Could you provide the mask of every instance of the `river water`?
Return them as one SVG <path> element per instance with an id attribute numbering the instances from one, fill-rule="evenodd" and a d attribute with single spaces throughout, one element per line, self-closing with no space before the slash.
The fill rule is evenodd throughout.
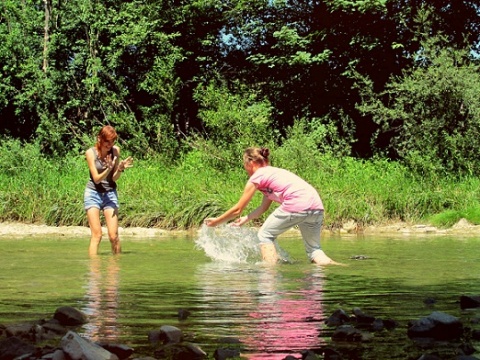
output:
<path id="1" fill-rule="evenodd" d="M 406 337 L 407 324 L 434 311 L 442 311 L 468 322 L 480 318 L 480 311 L 461 311 L 458 301 L 461 295 L 480 295 L 480 268 L 479 253 L 480 239 L 430 235 L 422 237 L 402 237 L 324 236 L 322 246 L 331 257 L 346 266 L 318 267 L 307 262 L 301 238 L 285 237 L 279 240 L 285 262 L 274 266 L 266 266 L 260 262 L 253 229 L 222 229 L 215 233 L 204 229 L 192 237 L 173 237 L 169 239 L 154 239 L 122 238 L 123 252 L 119 257 L 110 255 L 108 240 L 102 242 L 99 256 L 90 259 L 87 254 L 88 239 L 56 237 L 0 239 L 0 325 L 51 318 L 58 306 L 74 306 L 88 315 L 89 322 L 77 331 L 90 339 L 124 343 L 134 348 L 137 354 L 153 355 L 148 342 L 148 332 L 169 324 L 183 330 L 186 340 L 197 344 L 212 357 L 216 348 L 240 348 L 243 357 L 251 359 L 284 359 L 288 354 L 301 359 L 302 350 L 318 350 L 331 343 L 332 329 L 325 326 L 324 320 L 339 308 L 351 313 L 353 308 L 358 307 L 368 314 L 383 319 L 393 319 L 399 323 L 397 329 L 373 334 L 373 340 L 367 344 L 348 344 L 349 358 L 375 359 L 384 358 L 413 359 L 425 352 Z M 185 319 L 180 319 L 178 313 L 186 309 L 191 314 Z M 241 344 L 228 344 L 237 341 Z"/>

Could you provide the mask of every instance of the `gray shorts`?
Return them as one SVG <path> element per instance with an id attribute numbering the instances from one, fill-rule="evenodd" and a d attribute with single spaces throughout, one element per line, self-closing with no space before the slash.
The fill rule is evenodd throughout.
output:
<path id="1" fill-rule="evenodd" d="M 323 210 L 311 210 L 299 213 L 291 213 L 283 211 L 279 206 L 273 213 L 269 215 L 265 222 L 260 229 L 258 235 L 261 244 L 266 244 L 274 242 L 278 236 L 293 227 L 298 225 L 304 242 L 306 253 L 310 260 L 314 259 L 316 255 L 316 252 L 321 251 L 320 240 L 322 224 L 323 224 L 324 212 Z"/>

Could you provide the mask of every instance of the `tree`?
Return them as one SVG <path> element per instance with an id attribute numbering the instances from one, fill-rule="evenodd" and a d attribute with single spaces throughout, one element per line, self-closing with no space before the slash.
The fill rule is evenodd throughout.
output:
<path id="1" fill-rule="evenodd" d="M 480 175 L 480 162 L 478 161 L 480 153 L 480 100 L 478 96 L 480 89 L 480 66 L 473 61 L 470 49 L 460 50 L 450 47 L 448 39 L 436 37 L 422 42 L 422 50 L 418 52 L 415 58 L 415 67 L 410 70 L 405 70 L 403 76 L 393 77 L 384 90 L 378 94 L 373 91 L 371 81 L 366 81 L 362 89 L 363 101 L 359 108 L 364 113 L 370 114 L 385 132 L 389 132 L 391 139 L 390 150 L 419 174 L 424 175 L 452 174 L 459 175 Z"/>

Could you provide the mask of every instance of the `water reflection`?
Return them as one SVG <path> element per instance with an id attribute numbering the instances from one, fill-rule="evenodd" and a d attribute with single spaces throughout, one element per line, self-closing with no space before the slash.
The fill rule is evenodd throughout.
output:
<path id="1" fill-rule="evenodd" d="M 88 281 L 86 285 L 85 306 L 82 310 L 89 318 L 89 323 L 83 326 L 85 330 L 84 335 L 92 341 L 116 341 L 119 337 L 119 327 L 117 323 L 118 311 L 119 260 L 119 256 L 110 256 L 103 258 L 99 256 L 91 256 L 90 261 Z"/>
<path id="2" fill-rule="evenodd" d="M 260 265 L 236 265 L 217 263 L 210 263 L 200 267 L 196 275 L 204 297 L 204 310 L 210 314 L 209 318 L 216 317 L 210 325 L 216 325 L 215 333 L 236 337 L 243 343 L 246 352 L 242 355 L 251 359 L 283 359 L 287 355 L 298 354 L 303 350 L 319 348 L 324 342 L 320 335 L 324 312 L 322 306 L 322 297 L 324 276 L 321 268 L 312 266 L 303 272 L 288 272 L 288 265 L 271 267 Z"/>

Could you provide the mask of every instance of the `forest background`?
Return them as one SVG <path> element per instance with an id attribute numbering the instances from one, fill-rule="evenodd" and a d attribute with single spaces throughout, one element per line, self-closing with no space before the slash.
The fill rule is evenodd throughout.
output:
<path id="1" fill-rule="evenodd" d="M 297 173 L 318 188 L 326 207 L 326 228 L 336 228 L 353 219 L 360 226 L 391 221 L 428 221 L 435 225 L 450 226 L 461 218 L 480 224 L 479 186 L 480 112 L 480 8 L 475 0 L 328 0 L 320 1 L 198 0 L 0 0 L 0 220 L 53 225 L 87 225 L 83 207 L 83 191 L 89 174 L 83 152 L 94 144 L 98 130 L 106 123 L 116 127 L 123 156 L 132 155 L 136 166 L 125 171 L 118 183 L 121 204 L 120 225 L 183 229 L 199 226 L 205 217 L 218 215 L 236 202 L 247 179 L 241 160 L 244 148 L 252 146 L 270 147 L 273 164 Z M 249 207 L 256 207 L 261 199 L 259 194 Z"/>

